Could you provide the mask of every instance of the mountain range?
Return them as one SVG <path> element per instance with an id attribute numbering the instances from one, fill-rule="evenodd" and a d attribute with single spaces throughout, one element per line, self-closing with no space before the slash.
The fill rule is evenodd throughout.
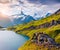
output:
<path id="1" fill-rule="evenodd" d="M 20 50 L 29 50 L 27 49 L 34 50 L 38 50 L 36 49 L 41 50 L 60 50 L 60 10 L 58 10 L 53 14 L 40 20 L 30 22 L 24 25 L 25 24 L 18 25 L 11 27 L 8 28 L 8 30 L 12 30 L 19 34 L 21 34 L 29 37 L 30 39 L 21 47 L 17 49 Z"/>
<path id="2" fill-rule="evenodd" d="M 21 11 L 21 14 L 16 14 L 11 16 L 22 16 L 18 18 L 14 18 L 13 23 L 14 21 L 15 26 L 16 24 L 20 24 L 27 23 L 33 21 L 38 20 L 44 17 L 37 18 L 33 18 L 38 14 L 34 14 L 34 16 L 27 15 L 22 12 L 24 11 Z M 51 14 L 52 13 L 48 13 L 44 16 L 47 17 L 45 16 L 50 16 Z"/>
<path id="3" fill-rule="evenodd" d="M 29 15 L 25 15 L 21 10 L 21 14 L 16 14 L 16 16 L 20 16 L 21 15 L 23 17 L 15 18 L 14 18 L 13 22 L 15 23 L 13 24 L 18 24 L 27 23 L 31 21 L 32 21 L 36 20 L 31 16 Z"/>
<path id="4" fill-rule="evenodd" d="M 15 24 L 20 24 L 27 23 L 32 21 L 39 20 L 41 19 L 49 16 L 52 15 L 52 14 L 48 12 L 45 16 L 38 18 L 33 18 L 38 15 L 35 13 L 34 16 L 27 15 L 22 12 L 24 11 L 21 11 L 21 14 L 15 14 L 15 16 L 19 17 L 17 16 L 22 16 L 18 18 L 14 18 L 14 24 L 17 25 Z M 57 14 L 60 13 L 60 9 L 59 9 L 53 14 Z"/>
<path id="5" fill-rule="evenodd" d="M 3 18 L 3 21 L 0 20 L 1 22 L 0 22 L 0 26 L 2 26 L 2 27 L 9 27 L 9 26 L 13 26 L 19 24 L 27 23 L 32 21 L 39 20 L 41 19 L 51 15 L 51 13 L 48 13 L 44 17 L 42 17 L 41 16 L 39 18 L 35 18 L 36 15 L 38 17 L 36 13 L 34 14 L 34 16 L 31 16 L 31 15 L 26 15 L 26 14 L 24 14 L 24 12 L 22 10 L 20 14 L 16 14 L 11 16 L 11 17 L 16 16 L 17 18 L 13 18 L 11 22 L 11 19 L 9 17 L 7 17 L 5 19 Z M 0 17 L 1 20 L 1 17 Z M 0 16 L 2 16 L 0 15 Z M 19 17 L 19 16 L 21 16 Z M 4 21 L 4 20 L 6 20 Z M 1 23 L 3 23 L 1 24 Z M 7 21 L 8 20 L 8 21 Z M 6 22 L 5 21 L 6 21 Z M 5 23 L 6 23 L 6 24 Z M 5 25 L 4 25 L 5 24 Z"/>

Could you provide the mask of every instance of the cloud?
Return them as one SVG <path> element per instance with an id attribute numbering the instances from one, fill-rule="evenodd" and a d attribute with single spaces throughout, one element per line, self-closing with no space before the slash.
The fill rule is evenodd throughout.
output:
<path id="1" fill-rule="evenodd" d="M 1 17 L 0 18 L 4 20 L 0 20 L 0 24 L 1 26 L 4 26 L 5 23 L 9 25 L 12 24 L 11 22 L 13 22 L 13 20 L 14 18 L 22 17 L 22 16 L 11 16 L 16 14 L 20 14 L 22 10 L 24 14 L 33 16 L 36 19 L 36 18 L 39 18 L 46 15 L 47 13 L 53 13 L 56 11 L 60 8 L 60 0 L 9 0 L 9 1 L 8 0 L 0 0 L 0 13 L 4 14 L 4 16 L 7 15 L 9 17 L 8 19 L 6 18 L 4 19 L 2 18 L 3 16 Z M 35 17 L 34 14 L 38 14 Z M 0 15 L 1 16 L 1 15 Z M 10 23 L 9 23 L 10 22 Z"/>
<path id="2" fill-rule="evenodd" d="M 21 10 L 27 15 L 31 15 L 32 17 L 36 12 L 38 14 L 37 18 L 39 15 L 39 17 L 43 15 L 44 15 L 49 12 L 53 13 L 58 9 L 60 8 L 60 0 L 9 0 L 9 1 L 8 5 L 7 3 L 3 4 L 2 2 L 2 8 L 0 5 L 0 7 L 2 10 L 0 12 L 2 11 L 2 13 L 4 13 L 8 15 L 20 14 Z M 6 1 L 4 0 L 2 1 L 5 1 L 6 3 L 7 0 Z M 8 6 L 5 6 L 6 5 Z M 3 8 L 4 7 L 6 8 Z"/>
<path id="3" fill-rule="evenodd" d="M 8 16 L 4 14 L 0 13 L 0 26 L 6 27 L 8 24 L 9 26 L 12 25 L 12 22 Z"/>
<path id="4" fill-rule="evenodd" d="M 12 1 L 10 0 L 0 0 L 0 3 L 7 4 L 5 3 L 10 3 Z"/>

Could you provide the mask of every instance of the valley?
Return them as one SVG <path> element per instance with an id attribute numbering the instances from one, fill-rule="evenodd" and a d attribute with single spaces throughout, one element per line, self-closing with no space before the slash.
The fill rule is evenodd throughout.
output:
<path id="1" fill-rule="evenodd" d="M 24 45 L 17 50 L 49 50 L 50 49 L 50 50 L 60 50 L 60 13 L 57 13 L 60 12 L 60 11 L 57 11 L 55 14 L 52 14 L 51 16 L 49 16 L 40 20 L 30 22 L 26 24 L 20 24 L 20 25 L 17 25 L 12 27 L 7 28 L 8 30 L 12 30 L 19 34 L 25 35 L 27 36 L 30 37 L 30 40 L 27 41 Z M 42 36 L 46 37 L 46 39 L 44 39 Z M 48 45 L 46 47 L 44 47 L 46 44 Z M 36 36 L 40 34 L 40 36 Z M 48 39 L 50 39 L 48 43 Z M 51 40 L 52 40 L 52 43 L 51 43 Z M 41 38 L 43 39 L 41 40 Z M 42 42 L 42 44 L 40 44 Z M 47 39 L 47 42 L 46 42 Z M 42 41 L 43 40 L 43 42 Z M 32 42 L 32 41 L 34 41 Z M 42 35 L 41 35 L 42 34 Z M 47 37 L 46 36 L 47 36 Z M 45 42 L 44 42 L 45 41 Z M 45 43 L 46 42 L 46 43 Z M 50 43 L 49 42 L 50 42 Z M 53 44 L 54 43 L 54 44 Z"/>

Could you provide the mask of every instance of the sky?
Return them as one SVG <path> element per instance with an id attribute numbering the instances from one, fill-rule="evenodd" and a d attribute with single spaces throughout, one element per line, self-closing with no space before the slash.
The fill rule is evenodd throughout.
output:
<path id="1" fill-rule="evenodd" d="M 33 16 L 34 18 L 39 18 L 46 15 L 47 13 L 53 13 L 59 9 L 60 9 L 60 0 L 0 0 L 0 25 L 4 25 L 3 23 L 6 23 L 6 21 L 10 21 L 10 20 L 13 21 L 14 18 L 18 18 L 22 16 L 12 16 L 12 15 L 21 14 L 21 11 L 23 11 L 23 13 L 27 15 Z M 2 17 L 4 16 L 1 16 L 4 15 L 7 19 L 4 20 Z M 1 18 L 3 19 L 3 21 L 1 21 Z M 34 14 L 37 14 L 35 17 Z M 8 18 L 10 19 L 8 20 Z M 8 24 L 9 22 L 7 22 Z M 1 14 L 3 14 L 1 15 Z M 5 22 L 4 21 L 5 21 Z M 2 24 L 1 24 L 2 23 Z"/>
<path id="2" fill-rule="evenodd" d="M 21 13 L 21 9 L 26 15 L 29 15 L 34 16 L 35 13 L 37 13 L 37 16 L 35 17 L 40 17 L 45 15 L 47 13 L 53 13 L 60 8 L 60 0 L 0 0 L 0 13 L 2 13 L 9 16 L 17 14 L 20 14 Z M 14 18 L 13 16 L 12 18 Z"/>

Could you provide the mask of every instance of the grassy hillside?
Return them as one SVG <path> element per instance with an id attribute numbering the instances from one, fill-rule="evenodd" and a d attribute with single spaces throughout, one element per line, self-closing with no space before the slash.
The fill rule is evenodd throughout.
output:
<path id="1" fill-rule="evenodd" d="M 49 35 L 51 38 L 55 39 L 56 42 L 60 44 L 60 24 L 54 25 L 49 27 L 41 28 L 29 29 L 31 26 L 34 27 L 39 27 L 37 26 L 41 25 L 45 23 L 49 23 L 53 20 L 55 20 L 56 21 L 60 19 L 60 14 L 54 14 L 50 16 L 40 20 L 30 22 L 30 23 L 18 25 L 13 27 L 9 27 L 8 30 L 13 30 L 19 34 L 25 35 L 30 37 L 30 40 L 25 43 L 25 45 L 24 45 L 20 48 L 17 50 L 40 50 L 42 47 L 42 50 L 48 50 L 48 47 L 44 48 L 42 44 L 42 46 L 38 46 L 37 44 L 33 43 L 31 43 L 31 38 L 32 38 L 34 33 L 40 32 L 44 32 L 44 33 Z M 53 50 L 59 50 L 54 47 L 50 49 Z"/>

